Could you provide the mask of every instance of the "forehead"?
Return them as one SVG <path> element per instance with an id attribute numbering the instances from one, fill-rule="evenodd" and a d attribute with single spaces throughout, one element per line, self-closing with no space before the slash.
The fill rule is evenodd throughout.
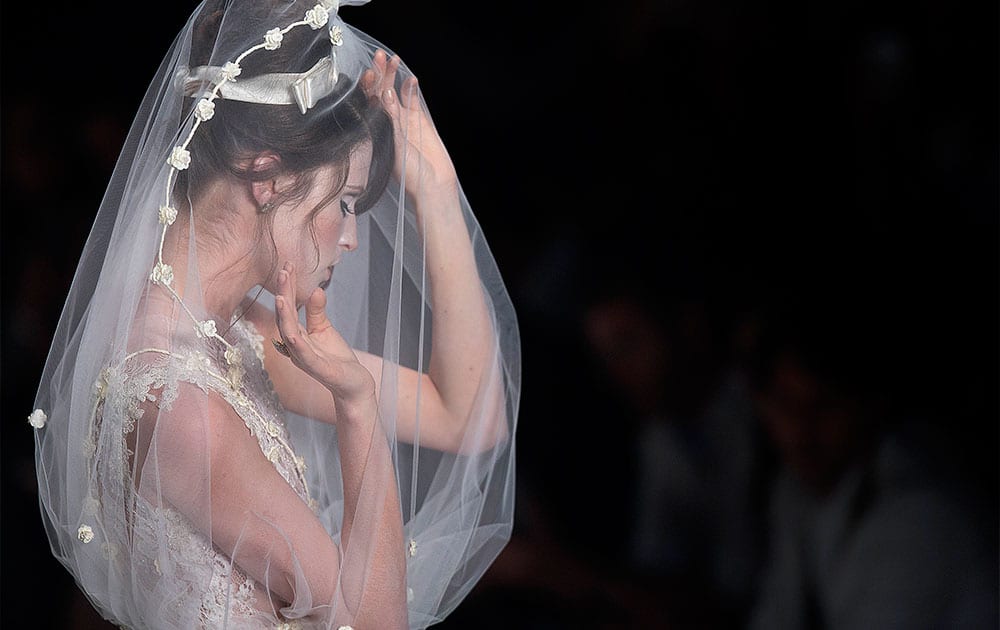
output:
<path id="1" fill-rule="evenodd" d="M 366 185 L 372 157 L 372 149 L 370 143 L 364 143 L 355 147 L 350 156 L 347 180 L 343 184 L 342 189 L 346 190 L 351 188 L 364 189 Z M 315 172 L 314 187 L 314 193 L 318 194 L 340 184 L 344 165 L 340 164 L 327 164 L 318 168 Z"/>
<path id="2" fill-rule="evenodd" d="M 371 143 L 366 142 L 359 145 L 353 150 L 351 155 L 349 172 L 346 186 L 363 188 L 367 182 L 373 153 Z"/>

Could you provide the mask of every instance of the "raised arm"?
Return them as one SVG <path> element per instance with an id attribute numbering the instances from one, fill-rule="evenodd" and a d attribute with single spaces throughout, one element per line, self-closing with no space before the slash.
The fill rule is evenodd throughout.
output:
<path id="1" fill-rule="evenodd" d="M 412 370 L 402 370 L 398 377 L 401 408 L 407 411 L 405 430 L 415 433 L 418 413 L 421 444 L 439 447 L 449 451 L 484 450 L 503 440 L 507 433 L 499 355 L 491 318 L 480 281 L 471 243 L 459 200 L 457 184 L 453 182 L 440 188 L 423 188 L 414 201 L 425 240 L 425 252 L 432 310 L 430 359 L 427 374 L 419 374 Z M 382 357 L 366 353 L 358 353 L 359 359 L 376 377 L 376 387 L 381 388 Z M 473 412 L 478 409 L 486 411 L 475 435 L 467 435 Z"/>
<path id="2" fill-rule="evenodd" d="M 375 379 L 376 392 L 380 394 L 384 369 L 396 370 L 399 402 L 396 432 L 401 441 L 413 442 L 419 436 L 420 445 L 451 452 L 481 451 L 492 447 L 507 436 L 503 379 L 493 323 L 475 261 L 473 247 L 461 205 L 456 175 L 450 159 L 416 93 L 416 79 L 409 79 L 401 86 L 402 98 L 398 98 L 393 87 L 400 58 L 387 59 L 383 51 L 377 51 L 373 66 L 361 79 L 370 95 L 377 95 L 392 118 L 396 132 L 397 158 L 396 175 L 405 178 L 406 188 L 417 214 L 417 222 L 425 241 L 425 256 L 430 289 L 432 342 L 428 372 L 424 373 L 401 366 L 386 366 L 382 357 L 362 352 L 354 353 Z M 335 410 L 318 403 L 325 397 L 325 389 L 290 366 L 287 359 L 265 343 L 265 363 L 284 405 L 292 411 L 330 423 L 337 423 Z M 267 338 L 278 337 L 273 315 L 265 306 L 253 305 L 246 315 Z M 474 436 L 468 433 L 473 410 L 483 411 L 477 417 L 484 420 Z"/>
<path id="3" fill-rule="evenodd" d="M 378 96 L 393 120 L 396 137 L 396 175 L 404 180 L 407 195 L 415 208 L 418 229 L 423 237 L 432 312 L 432 343 L 427 380 L 421 383 L 421 398 L 429 394 L 438 405 L 431 417 L 459 442 L 463 440 L 472 411 L 482 402 L 490 412 L 483 433 L 471 437 L 474 448 L 493 445 L 505 436 L 506 428 L 496 336 L 477 267 L 469 232 L 462 209 L 454 166 L 419 97 L 416 78 L 411 77 L 402 82 L 397 98 L 395 82 L 400 60 L 398 56 L 388 59 L 383 51 L 376 51 L 373 67 L 362 76 L 362 83 L 369 94 Z M 381 371 L 380 358 L 369 356 L 360 360 L 376 374 Z"/>

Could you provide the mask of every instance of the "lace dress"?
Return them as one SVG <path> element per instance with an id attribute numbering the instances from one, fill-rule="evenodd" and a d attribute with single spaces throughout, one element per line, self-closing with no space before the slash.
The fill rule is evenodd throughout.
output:
<path id="1" fill-rule="evenodd" d="M 108 459 L 110 475 L 120 475 L 121 484 L 102 484 L 102 488 L 119 487 L 122 496 L 89 497 L 93 512 L 101 512 L 100 503 L 111 501 L 132 501 L 131 522 L 123 529 L 130 548 L 133 578 L 152 588 L 138 590 L 162 596 L 154 607 L 158 620 L 206 628 L 227 628 L 297 627 L 276 616 L 266 588 L 245 573 L 196 529 L 189 519 L 168 505 L 157 504 L 135 492 L 131 472 L 136 424 L 150 408 L 150 403 L 163 411 L 177 400 L 179 382 L 190 383 L 206 393 L 216 393 L 232 406 L 258 443 L 263 454 L 305 503 L 317 510 L 307 488 L 304 461 L 294 453 L 284 422 L 284 413 L 263 365 L 263 340 L 251 323 L 242 321 L 232 326 L 236 336 L 234 350 L 213 352 L 205 339 L 193 339 L 191 345 L 170 351 L 148 347 L 130 354 L 123 363 L 105 369 L 98 384 L 92 431 L 84 446 L 93 452 L 104 418 L 122 418 L 121 452 L 91 453 Z M 110 561 L 118 561 L 115 544 L 109 536 L 106 554 Z"/>

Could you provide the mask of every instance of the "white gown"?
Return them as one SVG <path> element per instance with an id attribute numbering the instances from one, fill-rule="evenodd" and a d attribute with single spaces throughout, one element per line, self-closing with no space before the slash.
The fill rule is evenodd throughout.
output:
<path id="1" fill-rule="evenodd" d="M 106 369 L 97 388 L 98 400 L 95 409 L 94 431 L 99 431 L 102 416 L 109 411 L 122 418 L 131 418 L 124 425 L 121 453 L 100 454 L 120 464 L 111 468 L 121 472 L 122 484 L 133 484 L 131 467 L 124 465 L 132 458 L 129 438 L 146 402 L 168 409 L 177 396 L 179 381 L 193 384 L 206 393 L 216 393 L 229 403 L 258 442 L 262 452 L 303 501 L 315 511 L 317 503 L 309 496 L 305 473 L 305 461 L 294 452 L 284 421 L 285 414 L 263 365 L 263 340 L 251 322 L 240 321 L 233 326 L 234 344 L 241 352 L 243 373 L 236 388 L 222 352 L 207 352 L 206 340 L 196 339 L 192 346 L 168 351 L 151 347 L 131 354 L 123 364 Z M 134 579 L 144 581 L 155 598 L 157 577 L 170 574 L 171 591 L 155 603 L 159 621 L 193 622 L 204 628 L 246 628 L 297 627 L 276 617 L 266 588 L 244 573 L 224 552 L 211 544 L 189 519 L 168 505 L 158 505 L 140 496 L 131 529 Z M 114 562 L 114 543 L 105 543 L 106 556 Z M 161 547 L 157 537 L 165 535 L 167 544 Z M 96 433 L 85 444 L 98 444 Z M 166 555 L 155 556 L 162 547 Z"/>

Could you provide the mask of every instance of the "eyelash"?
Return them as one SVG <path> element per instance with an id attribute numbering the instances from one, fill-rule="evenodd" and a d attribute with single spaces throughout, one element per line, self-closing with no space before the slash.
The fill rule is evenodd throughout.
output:
<path id="1" fill-rule="evenodd" d="M 355 214 L 355 211 L 350 208 L 345 200 L 342 199 L 340 203 L 343 216 L 345 217 L 349 214 Z"/>

